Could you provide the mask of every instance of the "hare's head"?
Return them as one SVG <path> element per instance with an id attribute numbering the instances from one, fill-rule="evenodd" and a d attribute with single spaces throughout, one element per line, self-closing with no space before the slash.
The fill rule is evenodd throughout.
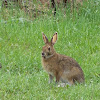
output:
<path id="1" fill-rule="evenodd" d="M 42 51 L 42 57 L 45 59 L 47 59 L 53 56 L 55 53 L 54 47 L 53 47 L 57 40 L 57 32 L 56 32 L 51 39 L 50 43 L 48 40 L 48 39 L 45 34 L 41 34 L 43 35 L 43 39 L 45 44 L 45 46 L 43 46 Z"/>

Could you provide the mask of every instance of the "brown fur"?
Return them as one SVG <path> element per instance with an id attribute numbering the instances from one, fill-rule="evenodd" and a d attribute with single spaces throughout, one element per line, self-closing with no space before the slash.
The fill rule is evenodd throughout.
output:
<path id="1" fill-rule="evenodd" d="M 57 39 L 57 33 L 55 33 L 50 42 L 49 42 L 47 38 L 43 33 L 43 39 L 45 43 L 45 46 L 43 46 L 42 51 L 42 64 L 45 71 L 46 69 L 47 74 L 48 72 L 49 78 L 49 83 L 51 83 L 54 77 L 56 78 L 56 82 L 59 82 L 60 80 L 65 83 L 67 83 L 67 82 L 71 85 L 75 84 L 76 81 L 80 83 L 84 82 L 84 75 L 82 70 L 78 63 L 73 59 L 70 57 L 56 53 L 56 51 L 55 51 L 53 46 L 55 43 Z"/>

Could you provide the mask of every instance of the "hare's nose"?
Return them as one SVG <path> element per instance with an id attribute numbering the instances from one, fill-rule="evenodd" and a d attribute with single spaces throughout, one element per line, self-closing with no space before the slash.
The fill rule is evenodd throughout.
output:
<path id="1" fill-rule="evenodd" d="M 44 56 L 44 53 L 42 51 L 42 56 Z"/>

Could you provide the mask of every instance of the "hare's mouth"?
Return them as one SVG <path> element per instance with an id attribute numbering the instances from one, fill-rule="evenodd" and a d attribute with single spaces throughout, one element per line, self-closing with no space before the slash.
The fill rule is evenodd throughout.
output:
<path id="1" fill-rule="evenodd" d="M 44 55 L 41 56 L 44 58 L 46 58 L 46 56 Z"/>
<path id="2" fill-rule="evenodd" d="M 46 59 L 51 57 L 54 56 L 50 53 L 44 54 L 46 53 L 42 53 L 42 57 Z"/>

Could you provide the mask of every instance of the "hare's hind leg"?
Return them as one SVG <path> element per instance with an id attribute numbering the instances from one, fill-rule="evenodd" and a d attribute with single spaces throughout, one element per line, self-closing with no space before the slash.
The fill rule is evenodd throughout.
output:
<path id="1" fill-rule="evenodd" d="M 73 79 L 68 79 L 68 84 L 71 85 L 69 86 L 74 85 L 74 83 Z"/>
<path id="2" fill-rule="evenodd" d="M 53 76 L 49 74 L 49 84 L 52 83 L 54 76 Z"/>

